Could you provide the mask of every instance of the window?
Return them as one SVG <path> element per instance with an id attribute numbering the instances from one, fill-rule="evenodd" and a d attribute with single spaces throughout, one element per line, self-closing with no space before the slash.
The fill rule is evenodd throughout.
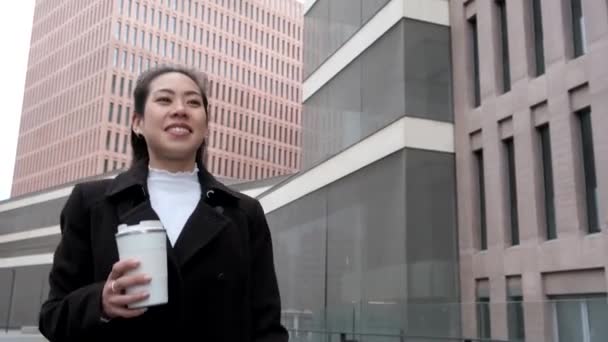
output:
<path id="1" fill-rule="evenodd" d="M 133 33 L 131 43 L 133 46 L 137 46 L 137 35 L 138 31 L 137 28 L 134 27 L 133 29 Z"/>
<path id="2" fill-rule="evenodd" d="M 549 125 L 545 124 L 537 129 L 540 142 L 541 166 L 543 177 L 545 221 L 546 227 L 546 238 L 549 240 L 557 238 L 554 195 L 554 189 L 552 163 L 552 157 Z"/>
<path id="3" fill-rule="evenodd" d="M 118 66 L 119 51 L 118 48 L 116 48 L 114 49 L 113 60 L 113 66 L 116 67 Z"/>
<path id="4" fill-rule="evenodd" d="M 511 90 L 510 68 L 508 34 L 507 6 L 505 0 L 496 0 L 495 3 L 497 8 L 498 24 L 498 32 L 501 45 L 501 53 L 502 75 L 502 82 L 503 92 L 507 92 Z"/>
<path id="5" fill-rule="evenodd" d="M 518 213 L 517 204 L 516 170 L 515 165 L 515 160 L 514 141 L 512 137 L 508 139 L 504 140 L 503 144 L 505 149 L 508 179 L 508 194 L 507 203 L 510 209 L 510 233 L 511 245 L 519 245 Z"/>
<path id="6" fill-rule="evenodd" d="M 600 295 L 594 296 L 589 295 L 585 296 L 567 296 L 553 297 L 554 321 L 555 330 L 556 335 L 554 339 L 557 342 L 566 342 L 570 341 L 583 342 L 602 342 L 608 340 L 608 327 L 605 322 L 608 315 L 608 302 L 605 295 Z"/>
<path id="7" fill-rule="evenodd" d="M 116 75 L 112 75 L 111 88 L 111 94 L 115 94 L 116 88 L 116 84 L 117 80 L 116 79 Z"/>
<path id="8" fill-rule="evenodd" d="M 482 280 L 477 280 L 476 296 L 477 298 L 476 303 L 477 324 L 477 328 L 478 338 L 483 339 L 491 339 L 491 326 L 490 307 L 489 282 L 486 278 Z"/>
<path id="9" fill-rule="evenodd" d="M 112 132 L 108 131 L 106 133 L 106 150 L 110 151 L 110 145 L 111 133 Z"/>
<path id="10" fill-rule="evenodd" d="M 130 119 L 130 107 L 126 107 L 125 114 L 125 119 L 126 125 L 128 128 L 131 124 Z"/>
<path id="11" fill-rule="evenodd" d="M 122 23 L 118 22 L 116 24 L 115 34 L 115 38 L 118 40 L 120 40 L 121 36 L 121 24 Z"/>
<path id="12" fill-rule="evenodd" d="M 525 325 L 523 307 L 522 301 L 523 301 L 521 282 L 521 277 L 517 276 L 515 277 L 507 277 L 507 304 L 508 326 L 509 341 L 525 341 Z"/>
<path id="13" fill-rule="evenodd" d="M 108 117 L 108 122 L 112 122 L 113 118 L 114 104 L 115 103 L 110 102 L 109 106 Z"/>
<path id="14" fill-rule="evenodd" d="M 127 61 L 127 53 L 126 51 L 122 51 L 122 61 L 121 65 L 122 69 L 126 69 Z"/>
<path id="15" fill-rule="evenodd" d="M 130 26 L 127 24 L 125 24 L 124 37 L 124 42 L 127 43 L 129 42 L 130 32 Z"/>
<path id="16" fill-rule="evenodd" d="M 591 109 L 588 107 L 576 113 L 579 120 L 582 152 L 584 181 L 585 189 L 587 224 L 588 233 L 593 233 L 600 232 L 598 209 L 598 189 L 595 168 L 594 146 L 593 141 L 591 115 Z"/>
<path id="17" fill-rule="evenodd" d="M 119 133 L 117 132 L 115 133 L 114 148 L 114 152 L 118 152 L 119 140 Z"/>
<path id="18" fill-rule="evenodd" d="M 473 68 L 473 103 L 475 107 L 479 106 L 481 101 L 480 86 L 479 61 L 478 31 L 476 17 L 472 17 L 472 18 L 468 20 L 469 26 L 469 35 L 470 45 L 471 61 Z"/>
<path id="19" fill-rule="evenodd" d="M 535 75 L 539 76 L 545 73 L 544 49 L 543 45 L 544 41 L 542 19 L 542 13 L 541 0 L 530 0 L 532 16 L 531 15 L 533 35 L 535 58 Z"/>
<path id="20" fill-rule="evenodd" d="M 569 0 L 570 2 L 571 17 L 572 41 L 573 50 L 574 58 L 584 55 L 587 47 L 586 44 L 585 29 L 584 24 L 585 24 L 583 15 L 582 8 L 581 0 Z"/>
<path id="21" fill-rule="evenodd" d="M 479 246 L 481 250 L 487 250 L 487 232 L 486 219 L 485 196 L 484 165 L 483 156 L 483 151 L 479 150 L 474 153 L 475 160 L 476 164 L 476 170 L 478 181 L 478 198 L 479 204 L 478 203 L 479 216 Z"/>
<path id="22" fill-rule="evenodd" d="M 122 105 L 119 104 L 117 110 L 117 116 L 116 123 L 120 124 L 122 119 Z"/>

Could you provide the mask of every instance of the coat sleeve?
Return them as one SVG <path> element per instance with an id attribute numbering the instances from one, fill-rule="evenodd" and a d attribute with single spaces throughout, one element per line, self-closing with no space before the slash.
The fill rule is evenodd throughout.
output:
<path id="1" fill-rule="evenodd" d="M 89 213 L 83 202 L 81 186 L 75 186 L 60 215 L 61 239 L 55 251 L 49 278 L 50 289 L 48 298 L 43 302 L 39 317 L 39 330 L 49 341 L 77 341 L 90 334 L 98 327 L 103 324 L 100 319 L 101 315 L 101 294 L 104 282 L 93 283 L 93 267 L 89 227 Z"/>
<path id="2" fill-rule="evenodd" d="M 252 315 L 253 341 L 258 342 L 281 342 L 288 341 L 288 335 L 286 330 L 281 323 L 281 302 L 280 297 L 274 264 L 273 251 L 270 231 L 267 222 L 266 218 L 260 203 L 256 200 L 255 211 L 254 226 L 251 231 L 252 279 Z"/>

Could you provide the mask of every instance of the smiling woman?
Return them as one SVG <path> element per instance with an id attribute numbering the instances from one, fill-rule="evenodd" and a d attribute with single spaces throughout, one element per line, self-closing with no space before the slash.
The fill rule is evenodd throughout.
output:
<path id="1" fill-rule="evenodd" d="M 133 120 L 132 140 L 135 163 L 143 159 L 149 159 L 151 167 L 155 168 L 166 169 L 173 172 L 184 171 L 192 171 L 195 164 L 196 156 L 202 157 L 208 130 L 208 101 L 202 78 L 193 71 L 176 68 L 164 67 L 144 73 L 140 78 L 134 91 L 135 107 L 135 113 Z"/>
<path id="2" fill-rule="evenodd" d="M 75 186 L 61 214 L 61 240 L 55 252 L 50 277 L 50 292 L 40 311 L 39 330 L 51 341 L 93 341 L 186 340 L 186 336 L 194 335 L 196 340 L 237 342 L 246 341 L 287 342 L 287 333 L 281 322 L 281 304 L 275 271 L 271 238 L 264 211 L 257 200 L 232 190 L 219 182 L 205 169 L 203 157 L 208 128 L 208 101 L 202 81 L 196 72 L 174 67 L 162 67 L 145 72 L 139 79 L 134 92 L 135 114 L 132 123 L 133 165 L 114 179 L 82 183 Z M 152 220 L 161 222 L 166 234 L 168 303 L 135 309 L 129 307 L 148 298 L 149 293 L 140 290 L 154 279 L 138 270 L 141 260 L 120 259 L 115 239 L 118 225 L 133 225 Z"/>

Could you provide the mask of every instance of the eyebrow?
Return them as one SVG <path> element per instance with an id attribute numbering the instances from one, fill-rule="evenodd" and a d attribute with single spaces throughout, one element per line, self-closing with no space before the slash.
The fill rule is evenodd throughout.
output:
<path id="1" fill-rule="evenodd" d="M 157 90 L 153 93 L 165 92 L 175 95 L 176 93 L 172 89 L 164 88 L 162 89 Z M 199 92 L 191 90 L 184 92 L 184 95 L 188 96 L 191 95 L 195 95 L 202 96 Z"/>

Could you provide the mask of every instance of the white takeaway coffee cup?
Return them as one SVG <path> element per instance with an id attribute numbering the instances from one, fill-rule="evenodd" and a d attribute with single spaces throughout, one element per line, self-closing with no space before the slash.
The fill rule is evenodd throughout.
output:
<path id="1" fill-rule="evenodd" d="M 164 304 L 168 302 L 167 252 L 166 237 L 165 229 L 160 221 L 142 221 L 136 225 L 128 226 L 123 224 L 119 226 L 116 235 L 116 239 L 118 250 L 120 260 L 131 259 L 139 260 L 139 267 L 126 273 L 129 274 L 145 274 L 152 278 L 149 284 L 133 286 L 124 290 L 129 294 L 144 291 L 149 293 L 149 297 L 144 300 L 131 304 L 127 307 L 134 309 Z"/>

